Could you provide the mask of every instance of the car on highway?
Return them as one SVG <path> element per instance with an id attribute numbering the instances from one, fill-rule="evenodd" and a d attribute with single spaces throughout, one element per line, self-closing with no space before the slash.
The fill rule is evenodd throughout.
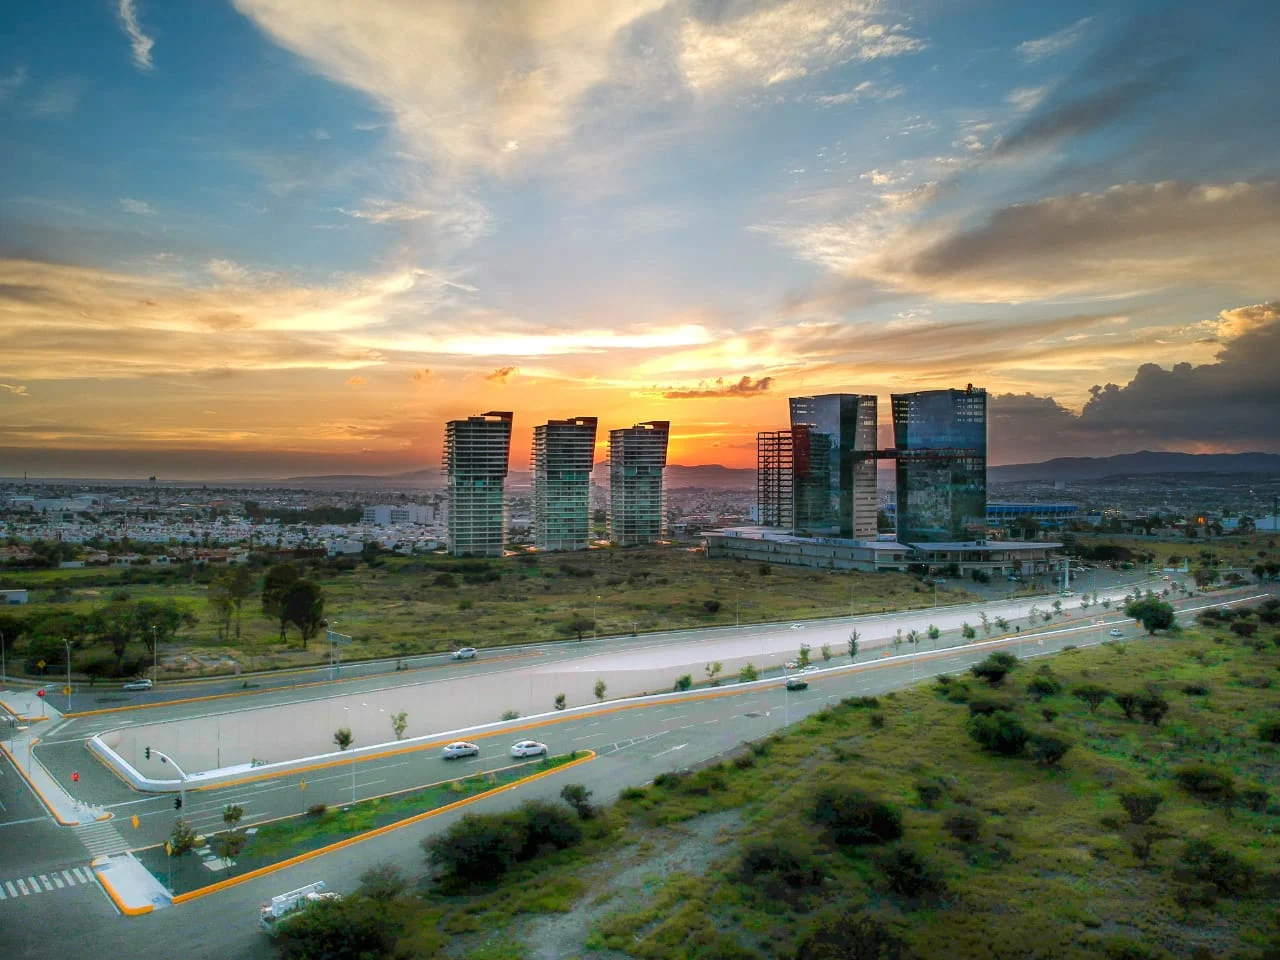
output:
<path id="1" fill-rule="evenodd" d="M 453 652 L 451 655 L 454 660 L 474 659 L 477 655 L 477 649 L 473 647 L 463 647 Z"/>
<path id="2" fill-rule="evenodd" d="M 789 677 L 786 682 L 785 687 L 787 691 L 796 691 L 808 689 L 808 681 L 800 677 Z"/>
<path id="3" fill-rule="evenodd" d="M 474 743 L 463 741 L 458 741 L 446 745 L 443 749 L 443 758 L 447 760 L 470 756 L 479 756 L 479 747 Z"/>
<path id="4" fill-rule="evenodd" d="M 144 691 L 152 689 L 153 685 L 153 681 L 148 678 L 139 678 L 127 682 L 122 686 L 122 690 L 127 691 Z"/>
<path id="5" fill-rule="evenodd" d="M 523 758 L 531 756 L 548 756 L 548 748 L 546 744 L 538 741 L 530 740 L 523 740 L 513 745 L 510 749 L 510 755 L 514 758 Z"/>
<path id="6" fill-rule="evenodd" d="M 790 625 L 790 629 L 795 630 L 804 629 L 804 624 L 800 623 L 794 623 Z"/>
<path id="7" fill-rule="evenodd" d="M 798 660 L 789 660 L 784 665 L 785 669 L 798 669 L 800 665 Z"/>
<path id="8" fill-rule="evenodd" d="M 1123 632 L 1117 628 L 1113 628 L 1108 631 L 1110 637 L 1123 637 Z"/>

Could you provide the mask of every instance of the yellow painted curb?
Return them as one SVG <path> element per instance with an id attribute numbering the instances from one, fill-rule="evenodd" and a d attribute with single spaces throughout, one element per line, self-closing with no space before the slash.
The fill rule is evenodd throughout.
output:
<path id="1" fill-rule="evenodd" d="M 184 903 L 278 871 L 369 839 L 425 820 L 445 812 L 457 809 L 482 799 L 491 797 L 588 762 L 597 756 L 594 751 L 587 751 L 588 755 L 553 769 L 540 772 L 510 784 L 430 810 L 412 817 L 347 838 L 316 850 L 306 852 L 275 864 L 268 865 L 187 893 L 176 895 L 171 899 L 174 904 Z"/>
<path id="2" fill-rule="evenodd" d="M 95 860 L 91 865 L 96 878 L 116 907 L 122 914 L 132 917 L 144 915 L 152 912 L 155 907 L 151 904 L 147 904 L 141 907 L 130 907 L 125 904 L 106 878 L 105 871 L 99 871 L 98 866 L 99 861 Z"/>
<path id="3" fill-rule="evenodd" d="M 50 813 L 58 824 L 64 826 L 74 826 L 79 825 L 80 821 L 67 821 L 63 819 L 34 782 L 24 770 L 7 748 L 0 743 L 0 751 L 4 752 L 13 766 Z M 32 740 L 28 745 L 29 751 L 37 741 Z"/>
<path id="4" fill-rule="evenodd" d="M 255 695 L 262 695 L 278 692 L 375 679 L 381 675 L 377 674 L 370 676 L 340 678 L 336 680 L 321 680 L 270 687 L 265 689 L 257 688 L 193 697 L 85 711 L 64 713 L 63 718 L 80 718 L 163 707 L 180 706 L 184 704 Z M 541 656 L 541 653 L 532 653 L 485 660 L 484 663 L 495 663 L 518 659 L 524 659 Z M 442 664 L 437 666 L 416 668 L 418 670 L 431 670 L 444 669 L 451 664 Z"/>

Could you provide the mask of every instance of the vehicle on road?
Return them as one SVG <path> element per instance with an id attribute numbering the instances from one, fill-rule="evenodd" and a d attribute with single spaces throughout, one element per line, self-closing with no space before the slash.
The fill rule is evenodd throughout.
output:
<path id="1" fill-rule="evenodd" d="M 144 691 L 152 689 L 153 685 L 153 680 L 146 678 L 139 678 L 127 682 L 122 686 L 122 690 L 127 691 Z"/>
<path id="2" fill-rule="evenodd" d="M 789 660 L 784 665 L 785 669 L 799 669 L 799 662 L 796 660 Z"/>
<path id="3" fill-rule="evenodd" d="M 800 623 L 794 623 L 790 625 L 790 629 L 795 630 L 804 629 L 804 624 Z"/>
<path id="4" fill-rule="evenodd" d="M 1117 628 L 1113 628 L 1108 631 L 1110 637 L 1123 637 L 1123 632 Z"/>
<path id="5" fill-rule="evenodd" d="M 453 652 L 451 656 L 455 660 L 474 659 L 477 654 L 477 649 L 473 647 L 464 647 Z"/>
<path id="6" fill-rule="evenodd" d="M 808 673 L 817 672 L 820 668 L 817 666 L 811 664 L 801 669 L 800 673 Z"/>
<path id="7" fill-rule="evenodd" d="M 341 895 L 326 890 L 325 881 L 317 881 L 300 888 L 274 897 L 269 901 L 262 904 L 260 914 L 260 922 L 263 930 L 270 930 L 277 921 L 295 911 L 325 900 L 341 900 Z"/>
<path id="8" fill-rule="evenodd" d="M 524 740 L 513 745 L 510 750 L 510 755 L 514 758 L 523 758 L 531 756 L 548 756 L 548 748 L 546 744 L 538 741 L 528 740 Z"/>
<path id="9" fill-rule="evenodd" d="M 463 741 L 458 741 L 446 745 L 443 749 L 443 756 L 445 760 L 471 756 L 479 756 L 479 747 L 474 743 Z"/>
<path id="10" fill-rule="evenodd" d="M 800 677 L 789 677 L 786 682 L 785 686 L 788 691 L 796 691 L 808 689 L 808 681 Z"/>

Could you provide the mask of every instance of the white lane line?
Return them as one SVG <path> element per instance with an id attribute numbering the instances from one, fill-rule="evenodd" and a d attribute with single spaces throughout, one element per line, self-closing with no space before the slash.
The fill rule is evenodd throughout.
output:
<path id="1" fill-rule="evenodd" d="M 40 880 L 44 885 L 46 891 L 52 891 L 54 888 L 49 879 L 46 875 L 40 875 Z"/>
<path id="2" fill-rule="evenodd" d="M 20 878 L 16 881 L 20 891 L 23 896 L 27 895 L 29 891 L 28 891 L 26 886 L 23 880 Z"/>
<path id="3" fill-rule="evenodd" d="M 76 885 L 76 880 L 72 876 L 67 870 L 63 870 L 62 875 L 65 879 L 68 886 L 72 886 Z"/>
<path id="4" fill-rule="evenodd" d="M 61 878 L 55 874 L 52 878 L 54 885 L 59 889 L 66 887 Z"/>
<path id="5" fill-rule="evenodd" d="M 5 887 L 7 888 L 8 892 L 11 897 L 16 897 L 19 895 L 17 891 L 14 886 L 13 882 L 5 881 Z"/>
<path id="6" fill-rule="evenodd" d="M 591 739 L 597 736 L 596 734 L 586 734 L 586 735 L 574 738 L 572 738 L 571 742 L 576 742 L 587 739 Z"/>
<path id="7" fill-rule="evenodd" d="M 691 723 L 683 725 L 673 729 L 678 730 L 688 729 L 696 724 Z"/>
<path id="8" fill-rule="evenodd" d="M 76 877 L 83 883 L 89 883 L 89 877 L 78 867 L 74 867 L 72 870 Z"/>
<path id="9" fill-rule="evenodd" d="M 704 725 L 707 725 L 716 723 L 720 722 L 719 719 L 712 719 L 714 720 L 709 720 L 704 722 Z"/>
<path id="10" fill-rule="evenodd" d="M 37 881 L 34 876 L 29 876 L 27 879 L 30 890 L 34 893 L 41 893 L 42 891 Z"/>

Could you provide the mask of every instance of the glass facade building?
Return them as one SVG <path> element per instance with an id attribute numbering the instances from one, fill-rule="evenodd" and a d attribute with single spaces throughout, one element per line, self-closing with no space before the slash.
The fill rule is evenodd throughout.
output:
<path id="1" fill-rule="evenodd" d="M 792 486 L 792 527 L 797 536 L 874 539 L 877 532 L 877 400 L 874 395 L 832 394 L 790 398 Z"/>
<path id="2" fill-rule="evenodd" d="M 664 475 L 670 424 L 665 421 L 650 421 L 611 431 L 609 441 L 610 500 L 610 539 L 621 546 L 652 543 L 663 538 L 665 516 Z"/>
<path id="3" fill-rule="evenodd" d="M 897 539 L 903 543 L 970 541 L 985 538 L 987 505 L 987 392 L 970 386 L 963 390 L 938 390 L 892 395 L 892 407 L 896 453 Z"/>
<path id="4" fill-rule="evenodd" d="M 590 492 L 591 474 L 594 464 L 597 419 L 593 417 L 578 417 L 565 420 L 553 420 L 535 427 L 532 462 L 533 524 L 534 545 L 537 549 L 551 551 L 587 549 L 590 539 Z"/>
<path id="5" fill-rule="evenodd" d="M 446 425 L 444 460 L 449 496 L 449 510 L 447 527 L 449 552 L 455 556 L 503 556 L 508 523 L 505 481 L 508 471 L 513 414 L 509 412 L 490 412 L 462 420 L 449 421 Z"/>

